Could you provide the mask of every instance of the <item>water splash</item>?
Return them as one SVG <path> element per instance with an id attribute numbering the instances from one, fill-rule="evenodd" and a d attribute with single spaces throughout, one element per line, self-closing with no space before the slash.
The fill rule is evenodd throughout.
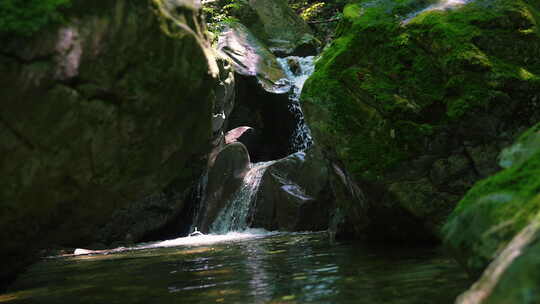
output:
<path id="1" fill-rule="evenodd" d="M 291 148 L 292 152 L 306 151 L 312 144 L 313 140 L 310 130 L 305 121 L 304 115 L 300 103 L 300 97 L 304 84 L 314 71 L 314 56 L 303 57 L 289 56 L 290 57 L 278 58 L 278 61 L 285 73 L 289 81 L 292 85 L 292 88 L 289 94 L 290 103 L 289 104 L 289 110 L 294 114 L 297 124 L 291 138 Z"/>
<path id="2" fill-rule="evenodd" d="M 210 228 L 211 233 L 226 233 L 232 231 L 240 231 L 246 229 L 248 225 L 248 215 L 251 204 L 257 192 L 263 175 L 267 168 L 276 161 L 269 161 L 252 164 L 250 169 L 246 174 L 239 190 L 235 193 L 230 201 L 224 209 L 220 211 L 220 212 Z"/>
<path id="3" fill-rule="evenodd" d="M 425 12 L 431 11 L 442 10 L 448 10 L 457 8 L 465 5 L 473 1 L 474 0 L 442 0 L 425 8 L 421 10 L 414 12 L 410 14 L 403 20 L 402 24 L 406 25 L 407 24 L 414 18 L 419 15 Z"/>
<path id="4" fill-rule="evenodd" d="M 240 232 L 235 231 L 224 234 L 210 234 L 193 237 L 182 237 L 174 239 L 162 241 L 141 244 L 131 247 L 120 247 L 112 249 L 102 250 L 94 250 L 78 248 L 70 255 L 63 255 L 59 257 L 71 256 L 92 255 L 104 255 L 113 254 L 131 251 L 160 248 L 166 248 L 184 246 L 193 246 L 208 245 L 226 242 L 231 242 L 257 238 L 277 234 L 277 232 L 270 232 L 263 229 L 246 229 Z M 60 256 L 53 256 L 49 258 L 56 258 Z"/>

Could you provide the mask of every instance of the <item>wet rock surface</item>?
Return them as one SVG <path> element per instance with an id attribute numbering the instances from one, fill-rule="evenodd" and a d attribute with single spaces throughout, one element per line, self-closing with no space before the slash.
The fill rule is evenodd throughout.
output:
<path id="1" fill-rule="evenodd" d="M 328 229 L 333 215 L 338 205 L 336 195 L 336 188 L 343 189 L 345 186 L 337 181 L 337 176 L 330 167 L 329 164 L 315 148 L 306 152 L 298 152 L 277 161 L 269 167 L 263 176 L 254 206 L 252 226 L 264 228 L 270 230 L 293 231 L 318 231 Z"/>
<path id="2" fill-rule="evenodd" d="M 256 77 L 263 88 L 269 92 L 276 93 L 285 93 L 290 89 L 290 85 L 284 80 L 286 76 L 280 66 L 275 55 L 246 27 L 242 23 L 232 22 L 225 25 L 219 35 L 217 48 L 220 53 L 231 59 L 232 64 L 236 73 L 245 76 L 252 76 Z"/>
<path id="3" fill-rule="evenodd" d="M 244 176 L 249 169 L 250 165 L 250 158 L 246 148 L 242 143 L 237 142 L 226 145 L 219 153 L 213 165 L 209 170 L 208 177 L 208 183 L 205 190 L 206 193 L 204 199 L 201 203 L 201 210 L 197 225 L 200 231 L 207 233 L 210 227 L 220 210 L 223 209 L 232 198 L 234 194 L 242 184 Z"/>

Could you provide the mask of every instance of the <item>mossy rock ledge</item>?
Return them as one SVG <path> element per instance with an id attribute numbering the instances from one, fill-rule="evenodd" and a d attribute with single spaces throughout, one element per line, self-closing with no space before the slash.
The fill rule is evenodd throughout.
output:
<path id="1" fill-rule="evenodd" d="M 338 28 L 338 38 L 326 48 L 316 66 L 316 71 L 306 83 L 302 96 L 305 112 L 316 141 L 328 154 L 342 162 L 365 192 L 368 202 L 364 211 L 370 219 L 370 224 L 361 223 L 353 216 L 348 216 L 341 234 L 356 238 L 418 240 L 440 239 L 440 227 L 457 203 L 476 181 L 500 170 L 496 160 L 498 152 L 513 141 L 516 136 L 539 119 L 540 109 L 540 3 L 530 0 L 478 0 L 448 9 L 425 10 L 433 1 L 404 0 L 400 1 L 357 1 L 345 7 L 343 20 Z M 345 210 L 358 207 L 353 204 L 340 206 Z"/>
<path id="2" fill-rule="evenodd" d="M 460 202 L 443 229 L 446 246 L 452 250 L 457 258 L 473 277 L 481 277 L 472 287 L 457 300 L 457 304 L 516 303 L 531 304 L 540 302 L 540 275 L 538 271 L 540 264 L 540 185 L 540 124 L 529 130 L 512 146 L 503 151 L 500 160 L 505 169 L 497 174 L 477 183 Z"/>
<path id="3" fill-rule="evenodd" d="M 199 16 L 198 1 L 189 0 L 177 1 L 146 0 L 88 1 L 76 0 L 65 12 L 65 23 L 49 25 L 31 37 L 0 37 L 0 102 L 2 109 L 0 116 L 0 204 L 1 280 L 14 275 L 45 248 L 87 246 L 91 244 L 135 241 L 173 221 L 184 211 L 190 189 L 197 180 L 206 164 L 205 158 L 211 147 L 212 131 L 212 110 L 215 97 L 214 90 L 218 70 L 204 33 L 204 25 Z"/>

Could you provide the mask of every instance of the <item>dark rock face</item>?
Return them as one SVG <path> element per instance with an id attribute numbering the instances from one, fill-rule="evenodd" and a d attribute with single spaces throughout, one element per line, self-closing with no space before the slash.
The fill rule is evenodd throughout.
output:
<path id="1" fill-rule="evenodd" d="M 329 164 L 316 149 L 311 149 L 307 153 L 299 152 L 277 161 L 268 168 L 263 176 L 257 197 L 253 207 L 254 211 L 252 226 L 265 228 L 269 230 L 292 231 L 317 231 L 329 229 L 332 217 L 338 205 L 337 201 L 344 198 L 338 195 L 345 193 L 344 186 L 332 169 Z"/>
<path id="2" fill-rule="evenodd" d="M 475 0 L 463 6 L 448 10 L 426 11 L 409 20 L 404 18 L 419 8 L 405 3 L 382 1 L 366 5 L 360 3 L 348 5 L 344 11 L 344 19 L 338 32 L 340 36 L 325 50 L 317 64 L 315 72 L 305 85 L 302 97 L 304 109 L 316 143 L 336 159 L 340 159 L 367 194 L 371 223 L 362 234 L 358 228 L 355 237 L 371 236 L 376 239 L 392 238 L 406 240 L 440 237 L 440 228 L 459 200 L 476 181 L 498 171 L 497 154 L 526 127 L 536 122 L 540 116 L 538 104 L 540 61 L 531 55 L 540 51 L 540 38 L 538 34 L 538 4 L 530 1 L 491 1 Z M 348 227 L 360 222 L 351 218 Z"/>
<path id="3" fill-rule="evenodd" d="M 251 157 L 256 160 L 261 158 L 259 157 L 264 154 L 263 150 L 265 146 L 264 138 L 261 132 L 254 129 L 250 127 L 239 127 L 228 131 L 225 137 L 226 139 L 226 144 L 237 142 L 244 144 L 249 152 Z"/>
<path id="4" fill-rule="evenodd" d="M 218 71 L 203 33 L 204 26 L 198 16 L 197 1 L 120 1 L 76 2 L 67 14 L 67 24 L 51 27 L 30 38 L 11 38 L 1 42 L 0 59 L 0 102 L 2 109 L 0 116 L 0 204 L 0 240 L 2 244 L 2 278 L 12 274 L 40 249 L 52 246 L 81 246 L 96 242 L 127 240 L 136 241 L 174 218 L 184 208 L 189 190 L 202 172 L 212 136 L 212 119 L 213 89 Z"/>
<path id="5" fill-rule="evenodd" d="M 290 144 L 290 139 L 295 129 L 297 119 L 289 109 L 289 98 L 288 93 L 291 87 L 284 72 L 278 62 L 276 57 L 245 27 L 238 23 L 231 23 L 224 29 L 219 38 L 218 49 L 223 55 L 230 58 L 236 75 L 235 79 L 236 83 L 235 107 L 228 119 L 228 128 L 232 129 L 244 126 L 250 126 L 259 132 L 262 139 L 256 146 L 247 145 L 253 162 L 277 159 L 284 157 L 291 153 Z"/>
<path id="6" fill-rule="evenodd" d="M 248 145 L 251 158 L 253 162 L 265 161 L 283 158 L 292 152 L 290 145 L 290 139 L 296 127 L 296 118 L 293 113 L 289 110 L 289 98 L 287 94 L 273 94 L 262 89 L 259 83 L 252 77 L 236 76 L 237 86 L 236 105 L 229 119 L 229 128 L 234 128 L 247 125 L 256 130 L 261 139 L 255 146 Z"/>
<path id="7" fill-rule="evenodd" d="M 242 183 L 244 176 L 249 169 L 250 165 L 250 160 L 248 152 L 246 148 L 243 144 L 237 142 L 226 145 L 217 156 L 213 166 L 209 169 L 208 178 L 208 182 L 205 191 L 206 195 L 202 203 L 202 209 L 199 215 L 198 226 L 200 231 L 206 233 L 209 229 L 219 212 L 225 206 L 232 196 Z"/>

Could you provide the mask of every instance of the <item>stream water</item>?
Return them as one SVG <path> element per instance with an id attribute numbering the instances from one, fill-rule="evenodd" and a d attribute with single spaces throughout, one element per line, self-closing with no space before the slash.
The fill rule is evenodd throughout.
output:
<path id="1" fill-rule="evenodd" d="M 278 62 L 285 73 L 289 82 L 292 87 L 289 93 L 289 109 L 296 119 L 296 126 L 290 141 L 292 152 L 305 151 L 313 144 L 313 140 L 310 129 L 305 121 L 304 115 L 300 103 L 300 97 L 304 84 L 314 71 L 315 67 L 315 56 L 304 57 L 290 56 L 288 57 L 278 58 Z"/>
<path id="2" fill-rule="evenodd" d="M 270 161 L 251 164 L 251 168 L 246 174 L 243 179 L 243 183 L 233 196 L 231 200 L 220 212 L 210 228 L 210 231 L 214 233 L 226 233 L 230 231 L 236 231 L 245 230 L 248 226 L 248 217 L 252 202 L 256 195 L 263 175 L 267 168 L 276 161 Z"/>
<path id="3" fill-rule="evenodd" d="M 206 303 L 342 303 L 393 304 L 452 303 L 455 297 L 467 287 L 469 283 L 465 275 L 453 261 L 435 249 L 368 247 L 352 243 L 331 243 L 326 233 L 271 233 L 254 230 L 249 230 L 243 233 L 231 233 L 219 236 L 190 237 L 150 244 L 134 250 L 120 250 L 91 255 L 48 258 L 33 266 L 23 274 L 7 293 L 0 296 L 0 303 Z"/>

